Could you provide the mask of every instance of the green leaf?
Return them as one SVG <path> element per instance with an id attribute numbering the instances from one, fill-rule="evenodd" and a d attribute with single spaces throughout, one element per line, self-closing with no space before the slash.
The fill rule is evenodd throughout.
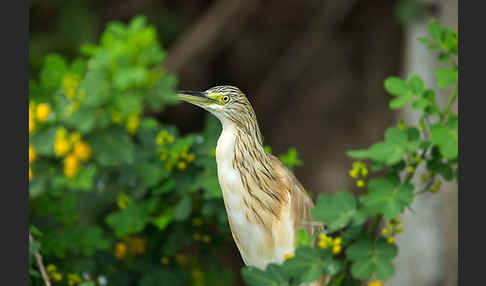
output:
<path id="1" fill-rule="evenodd" d="M 371 276 L 375 270 L 375 264 L 370 260 L 361 260 L 353 263 L 351 267 L 351 274 L 352 274 L 354 278 L 361 280 L 368 280 Z"/>
<path id="2" fill-rule="evenodd" d="M 407 105 L 413 98 L 413 94 L 407 94 L 394 99 L 390 101 L 389 106 L 392 109 L 398 109 Z"/>
<path id="3" fill-rule="evenodd" d="M 301 166 L 303 162 L 298 158 L 298 156 L 297 152 L 295 148 L 290 148 L 286 154 L 283 154 L 279 156 L 279 159 L 292 171 L 295 166 Z"/>
<path id="4" fill-rule="evenodd" d="M 420 96 L 421 94 L 425 92 L 425 85 L 423 79 L 419 76 L 415 74 L 411 76 L 410 76 L 407 83 L 413 93 Z"/>
<path id="5" fill-rule="evenodd" d="M 191 212 L 192 206 L 191 198 L 187 195 L 182 198 L 182 199 L 175 207 L 173 213 L 173 218 L 177 221 L 182 221 L 188 218 Z"/>
<path id="6" fill-rule="evenodd" d="M 72 179 L 68 181 L 68 186 L 70 189 L 84 191 L 89 191 L 93 189 L 94 179 L 97 173 L 97 168 L 94 164 L 90 164 L 81 168 L 80 169 L 79 173 Z"/>
<path id="7" fill-rule="evenodd" d="M 304 229 L 299 229 L 297 233 L 297 238 L 296 247 L 305 246 L 311 246 L 309 245 L 313 242 L 312 241 L 311 237 L 309 237 L 306 230 Z"/>
<path id="8" fill-rule="evenodd" d="M 395 77 L 390 77 L 385 80 L 384 85 L 385 89 L 391 94 L 395 96 L 411 96 L 410 92 L 411 92 L 410 88 L 405 81 L 404 82 L 401 78 Z"/>
<path id="9" fill-rule="evenodd" d="M 445 126 L 440 124 L 435 124 L 430 127 L 431 135 L 431 142 L 439 146 L 439 150 L 444 157 L 451 160 L 457 158 L 458 152 L 458 120 L 457 116 L 452 116 L 448 121 Z"/>
<path id="10" fill-rule="evenodd" d="M 427 99 L 421 98 L 420 98 L 412 104 L 412 108 L 416 109 L 417 110 L 423 110 L 429 105 L 429 101 Z"/>
<path id="11" fill-rule="evenodd" d="M 142 179 L 144 186 L 148 188 L 155 186 L 159 183 L 162 178 L 161 176 L 162 174 L 162 169 L 160 165 L 159 164 L 149 163 L 143 163 L 137 166 L 137 172 L 138 174 Z"/>
<path id="12" fill-rule="evenodd" d="M 356 209 L 357 205 L 356 200 L 354 196 L 346 192 L 337 192 L 332 198 L 327 194 L 320 194 L 315 207 L 312 211 L 312 215 L 314 219 L 321 221 L 327 224 L 329 233 L 331 233 L 343 228 L 347 226 L 356 213 Z"/>
<path id="13" fill-rule="evenodd" d="M 382 280 L 386 280 L 390 278 L 394 275 L 395 271 L 395 269 L 391 261 L 387 259 L 376 258 L 375 263 L 375 267 L 374 271 L 376 278 Z"/>
<path id="14" fill-rule="evenodd" d="M 157 268 L 150 268 L 155 270 L 149 271 L 145 271 L 142 276 L 138 284 L 136 285 L 145 286 L 151 286 L 168 285 L 175 286 L 186 285 L 188 281 L 185 280 L 177 269 L 175 271 L 166 269 L 157 270 Z"/>
<path id="15" fill-rule="evenodd" d="M 402 185 L 398 185 L 397 182 L 387 178 L 379 178 L 370 180 L 369 185 L 369 193 L 363 196 L 363 203 L 370 213 L 382 213 L 386 219 L 392 219 L 397 217 L 404 209 L 407 206 L 413 201 L 413 185 L 409 184 Z"/>
<path id="16" fill-rule="evenodd" d="M 367 236 L 360 239 L 348 247 L 346 251 L 346 255 L 350 260 L 354 261 L 351 268 L 351 273 L 355 279 L 366 280 L 370 278 L 374 273 L 377 278 L 383 280 L 390 278 L 394 272 L 394 268 L 391 260 L 397 255 L 398 251 L 396 246 L 388 243 L 383 238 L 379 238 L 375 244 L 370 237 Z"/>
<path id="17" fill-rule="evenodd" d="M 398 145 L 402 144 L 406 142 L 408 138 L 407 137 L 407 133 L 404 132 L 398 128 L 389 128 L 386 130 L 385 137 L 385 142 L 393 144 Z"/>
<path id="18" fill-rule="evenodd" d="M 441 41 L 441 32 L 442 30 L 439 23 L 434 19 L 431 19 L 428 24 L 428 29 L 430 34 L 435 41 Z"/>
<path id="19" fill-rule="evenodd" d="M 443 67 L 445 68 L 440 68 L 435 71 L 435 74 L 437 78 L 437 86 L 440 88 L 449 88 L 452 84 L 457 83 L 458 79 L 458 73 L 456 69 L 448 68 Z"/>
<path id="20" fill-rule="evenodd" d="M 43 131 L 35 132 L 31 135 L 29 137 L 29 143 L 33 145 L 36 152 L 37 153 L 41 155 L 49 156 L 53 155 L 54 151 L 54 145 L 56 133 L 56 127 L 52 127 L 48 129 Z"/>
<path id="21" fill-rule="evenodd" d="M 67 66 L 66 62 L 60 55 L 56 54 L 51 54 L 46 56 L 44 63 L 43 69 L 41 72 L 40 77 L 42 85 L 47 88 L 51 88 L 60 87 L 63 77 L 67 70 Z"/>
<path id="22" fill-rule="evenodd" d="M 150 209 L 148 204 L 144 204 L 132 202 L 127 205 L 127 206 L 124 210 L 112 213 L 106 219 L 107 224 L 114 229 L 116 236 L 120 238 L 130 234 L 141 232 L 149 221 L 150 219 Z"/>
<path id="23" fill-rule="evenodd" d="M 157 226 L 159 230 L 164 230 L 172 220 L 172 209 L 169 209 L 157 217 L 153 220 L 154 225 L 156 225 Z"/>
<path id="24" fill-rule="evenodd" d="M 311 282 L 315 281 L 325 274 L 326 270 L 326 266 L 324 262 L 320 257 L 317 251 L 310 247 L 301 247 L 296 250 L 294 257 L 285 261 L 283 266 L 287 274 L 291 277 L 297 277 L 298 280 L 304 283 L 307 282 Z"/>
<path id="25" fill-rule="evenodd" d="M 379 161 L 383 162 L 389 166 L 397 163 L 402 160 L 404 154 L 404 150 L 398 145 L 393 144 L 386 142 L 375 143 L 369 150 L 348 151 L 347 154 L 352 157 L 358 159 L 370 158 Z"/>
<path id="26" fill-rule="evenodd" d="M 134 157 L 135 147 L 127 133 L 123 130 L 119 128 L 116 128 L 94 134 L 91 139 L 93 153 L 93 157 L 101 166 L 117 166 L 124 163 L 129 164 L 133 163 Z"/>
<path id="27" fill-rule="evenodd" d="M 278 267 L 274 264 L 269 264 L 267 268 L 270 271 L 263 271 L 255 267 L 244 267 L 242 270 L 242 276 L 245 282 L 252 286 L 272 286 L 289 285 L 283 282 L 281 274 L 280 276 L 280 271 L 278 271 Z"/>
<path id="28" fill-rule="evenodd" d="M 346 249 L 346 257 L 353 261 L 366 260 L 371 258 L 373 254 L 373 245 L 372 241 L 370 237 L 363 237 L 351 245 Z"/>
<path id="29" fill-rule="evenodd" d="M 416 128 L 411 129 L 401 130 L 398 128 L 388 128 L 385 135 L 385 142 L 376 143 L 367 150 L 360 150 L 350 151 L 346 154 L 354 158 L 361 159 L 370 158 L 384 163 L 389 166 L 399 163 L 402 159 L 406 152 L 415 152 L 418 148 L 420 144 L 420 134 Z"/>

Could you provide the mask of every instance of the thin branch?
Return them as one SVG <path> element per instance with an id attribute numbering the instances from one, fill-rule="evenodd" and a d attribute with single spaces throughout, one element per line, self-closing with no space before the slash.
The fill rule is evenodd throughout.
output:
<path id="1" fill-rule="evenodd" d="M 45 286 L 51 286 L 51 284 L 48 276 L 43 263 L 42 258 L 42 257 L 38 251 L 37 250 L 34 254 L 34 257 L 35 255 L 37 265 L 41 273 Z M 29 240 L 31 244 L 32 242 L 33 244 L 34 240 L 31 234 L 29 232 Z"/>

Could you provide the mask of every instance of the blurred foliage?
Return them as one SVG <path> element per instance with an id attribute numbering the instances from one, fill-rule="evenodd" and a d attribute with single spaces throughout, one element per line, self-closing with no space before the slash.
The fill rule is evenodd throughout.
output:
<path id="1" fill-rule="evenodd" d="M 372 279 L 368 286 L 382 285 L 382 281 L 391 278 L 396 272 L 391 260 L 399 254 L 394 237 L 404 230 L 400 217 L 418 195 L 438 193 L 442 180 L 457 182 L 458 130 L 458 115 L 452 112 L 451 108 L 458 95 L 458 67 L 455 61 L 458 50 L 457 43 L 458 34 L 449 28 L 442 27 L 434 20 L 430 20 L 429 27 L 430 38 L 417 39 L 426 45 L 430 51 L 437 51 L 439 62 L 446 65 L 436 70 L 437 86 L 450 92 L 448 103 L 442 109 L 437 103 L 434 90 L 425 87 L 423 79 L 417 75 L 412 75 L 406 80 L 396 77 L 390 77 L 385 80 L 384 87 L 393 97 L 389 105 L 391 109 L 399 109 L 411 105 L 412 109 L 421 114 L 419 126 L 408 126 L 404 121 L 386 130 L 384 141 L 376 143 L 368 149 L 349 151 L 347 155 L 360 160 L 369 160 L 369 167 L 364 161 L 356 161 L 349 173 L 350 177 L 356 180 L 356 184 L 360 191 L 353 195 L 345 191 L 338 191 L 334 195 L 320 194 L 315 207 L 312 212 L 314 219 L 327 224 L 327 231 L 309 236 L 303 229 L 299 232 L 296 252 L 285 255 L 283 264 L 270 264 L 263 270 L 252 267 L 243 268 L 242 273 L 246 282 L 253 286 L 276 285 L 299 285 L 317 280 L 324 275 L 328 277 L 328 285 L 340 286 L 360 285 Z M 419 191 L 411 179 L 419 176 L 418 169 L 424 167 L 420 176 L 425 187 Z M 386 221 L 386 227 L 382 228 L 382 221 Z"/>
<path id="2" fill-rule="evenodd" d="M 190 285 L 233 285 L 234 274 L 220 262 L 221 248 L 233 246 L 216 171 L 215 148 L 221 127 L 216 118 L 208 116 L 203 133 L 181 136 L 176 127 L 159 122 L 150 116 L 177 102 L 174 90 L 177 80 L 163 69 L 163 62 L 166 55 L 160 44 L 155 28 L 146 24 L 145 17 L 138 17 L 126 24 L 111 22 L 103 33 L 98 44 L 84 44 L 80 50 L 83 56 L 68 60 L 59 54 L 49 54 L 44 57 L 38 75 L 31 77 L 29 84 L 29 163 L 30 231 L 35 240 L 30 244 L 30 274 L 32 285 L 42 285 L 42 279 L 32 256 L 38 251 L 42 254 L 51 281 L 56 285 Z M 290 168 L 301 163 L 294 149 L 282 157 Z"/>
<path id="3" fill-rule="evenodd" d="M 419 19 L 425 16 L 425 5 L 419 0 L 398 0 L 396 4 L 395 11 L 395 15 L 400 22 L 405 23 L 410 21 Z"/>

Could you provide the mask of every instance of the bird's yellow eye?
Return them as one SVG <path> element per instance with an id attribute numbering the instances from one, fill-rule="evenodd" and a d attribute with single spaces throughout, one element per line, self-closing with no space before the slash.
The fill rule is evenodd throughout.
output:
<path id="1" fill-rule="evenodd" d="M 222 99 L 223 102 L 226 103 L 229 101 L 229 96 L 223 96 Z"/>

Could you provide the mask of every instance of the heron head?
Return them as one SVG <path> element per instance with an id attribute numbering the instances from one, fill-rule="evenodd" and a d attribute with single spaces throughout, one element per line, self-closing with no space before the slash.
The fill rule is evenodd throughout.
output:
<path id="1" fill-rule="evenodd" d="M 228 120 L 234 123 L 240 124 L 244 121 L 254 118 L 254 112 L 249 102 L 244 94 L 237 87 L 231 86 L 216 86 L 202 92 L 192 91 L 178 91 L 178 97 L 182 100 L 200 107 L 210 112 L 218 118 L 223 123 Z"/>

